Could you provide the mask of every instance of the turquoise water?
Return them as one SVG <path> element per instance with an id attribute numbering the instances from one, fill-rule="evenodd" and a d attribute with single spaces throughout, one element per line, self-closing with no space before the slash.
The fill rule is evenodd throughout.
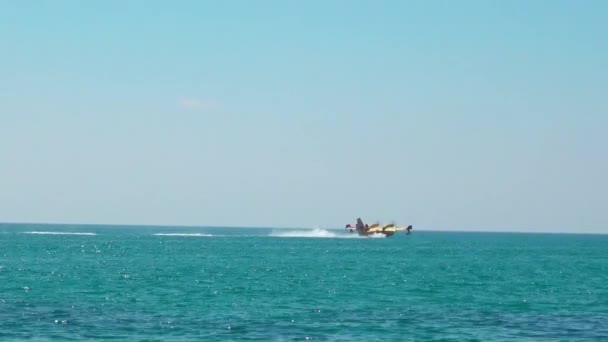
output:
<path id="1" fill-rule="evenodd" d="M 302 341 L 473 340 L 608 340 L 608 235 L 579 235 L 413 232 L 410 236 L 402 234 L 389 238 L 358 238 L 339 230 L 289 230 L 269 229 L 24 225 L 2 224 L 0 228 L 0 341 L 25 340 L 233 341 L 244 340 Z M 54 232 L 91 234 L 87 235 L 48 234 Z"/>

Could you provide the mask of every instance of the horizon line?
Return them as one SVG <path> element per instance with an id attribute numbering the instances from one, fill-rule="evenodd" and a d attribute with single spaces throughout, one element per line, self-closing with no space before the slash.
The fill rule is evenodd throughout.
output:
<path id="1" fill-rule="evenodd" d="M 174 225 L 168 224 L 146 224 L 140 223 L 132 224 L 110 223 L 77 223 L 55 222 L 28 222 L 22 221 L 10 222 L 0 221 L 0 225 L 55 225 L 78 226 L 96 226 L 119 227 L 145 227 L 168 228 L 210 228 L 263 229 L 317 229 L 340 230 L 342 229 L 337 227 L 334 228 L 318 226 L 314 227 L 292 226 L 252 226 L 230 225 L 203 225 L 181 224 Z M 426 232 L 442 232 L 465 233 L 508 233 L 531 234 L 566 234 L 577 235 L 608 235 L 608 232 L 584 231 L 544 231 L 520 230 L 516 229 L 510 230 L 493 230 L 470 228 L 472 229 L 464 229 L 458 228 L 454 229 L 438 228 L 423 229 L 421 230 L 413 226 L 413 232 L 419 231 Z"/>

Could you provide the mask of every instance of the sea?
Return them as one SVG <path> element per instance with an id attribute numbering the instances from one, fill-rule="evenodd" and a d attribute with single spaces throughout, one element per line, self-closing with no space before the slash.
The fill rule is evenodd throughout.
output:
<path id="1" fill-rule="evenodd" d="M 362 237 L 339 229 L 283 228 L 171 227 L 17 224 L 0 224 L 0 341 L 401 341 L 608 341 L 608 235 L 454 232 L 437 232 L 414 229 L 411 234 L 399 233 L 391 237 Z"/>

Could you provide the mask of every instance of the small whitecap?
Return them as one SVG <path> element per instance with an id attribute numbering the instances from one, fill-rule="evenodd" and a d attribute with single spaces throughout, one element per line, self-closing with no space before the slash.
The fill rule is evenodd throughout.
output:
<path id="1" fill-rule="evenodd" d="M 212 234 L 194 233 L 156 233 L 152 235 L 159 236 L 166 236 L 185 237 L 213 237 L 213 235 Z"/>
<path id="2" fill-rule="evenodd" d="M 30 231 L 28 232 L 23 232 L 24 234 L 41 235 L 73 235 L 92 236 L 97 235 L 96 233 L 86 232 L 59 232 L 39 231 Z"/>

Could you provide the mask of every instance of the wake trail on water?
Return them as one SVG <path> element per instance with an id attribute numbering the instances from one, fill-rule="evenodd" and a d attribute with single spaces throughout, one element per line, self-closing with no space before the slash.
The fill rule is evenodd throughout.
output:
<path id="1" fill-rule="evenodd" d="M 372 234 L 366 237 L 371 238 L 385 238 L 387 237 L 383 234 L 379 233 L 376 233 Z"/>
<path id="2" fill-rule="evenodd" d="M 58 232 L 38 231 L 31 231 L 29 232 L 24 232 L 24 234 L 45 235 L 76 235 L 93 236 L 97 235 L 96 233 L 88 232 Z"/>
<path id="3" fill-rule="evenodd" d="M 269 234 L 273 237 L 287 237 L 320 238 L 365 238 L 364 236 L 360 236 L 356 234 L 346 233 L 339 233 L 317 228 L 318 229 L 304 230 L 280 231 L 276 230 Z M 384 237 L 381 233 L 379 237 Z"/>

